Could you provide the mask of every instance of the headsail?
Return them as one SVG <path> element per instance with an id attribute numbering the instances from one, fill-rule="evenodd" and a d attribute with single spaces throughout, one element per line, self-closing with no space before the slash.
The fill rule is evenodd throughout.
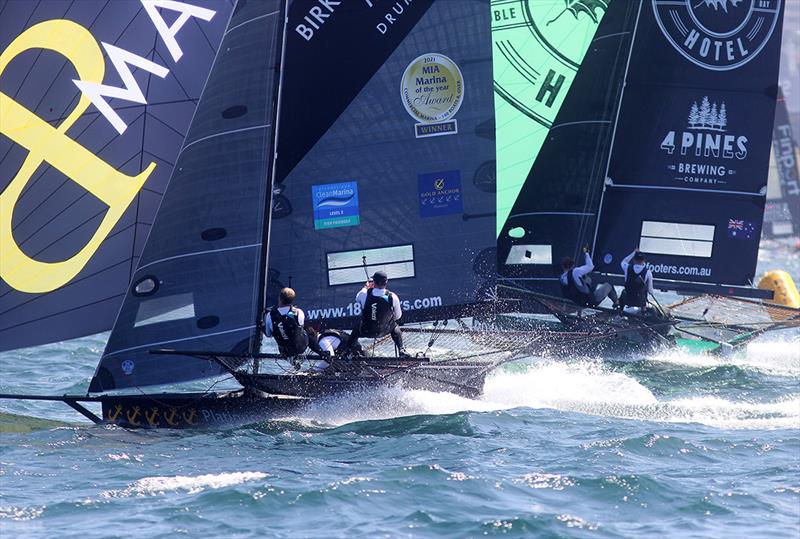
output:
<path id="1" fill-rule="evenodd" d="M 140 2 L 4 2 L 0 7 L 0 91 L 0 187 L 0 350 L 36 345 L 108 330 L 117 312 L 138 259 L 232 7 L 228 0 L 191 0 L 149 9 Z M 185 11 L 189 15 L 183 25 L 174 22 L 175 16 Z M 162 18 L 174 25 L 156 29 Z"/>
<path id="2" fill-rule="evenodd" d="M 781 0 L 750 2 L 704 2 L 655 0 L 643 2 L 609 161 L 594 250 L 596 259 L 603 261 L 609 273 L 620 273 L 619 261 L 637 246 L 647 253 L 655 278 L 711 284 L 748 285 L 754 277 L 765 200 L 770 144 L 776 97 L 783 6 Z"/>
<path id="3" fill-rule="evenodd" d="M 267 188 L 270 166 L 278 71 L 284 22 L 282 0 L 239 2 L 232 14 L 210 74 L 138 266 L 89 390 L 94 391 L 177 382 L 219 374 L 219 365 L 186 357 L 151 355 L 149 350 L 159 348 L 200 349 L 248 352 L 255 346 L 256 322 L 261 312 L 262 252 L 265 237 Z"/>
<path id="4" fill-rule="evenodd" d="M 532 155 L 535 160 L 530 170 L 526 170 L 525 183 L 498 238 L 498 265 L 503 278 L 526 279 L 531 286 L 544 291 L 556 286 L 557 275 L 552 268 L 563 256 L 572 255 L 584 244 L 590 242 L 594 229 L 601 188 L 611 141 L 611 136 L 638 8 L 635 2 L 613 1 L 593 19 L 583 13 L 576 19 L 565 19 L 581 29 L 580 35 L 587 39 L 586 52 L 569 90 L 540 150 Z M 498 123 L 498 139 L 513 135 L 501 135 L 515 124 Z M 504 159 L 507 148 L 498 148 L 498 160 Z"/>

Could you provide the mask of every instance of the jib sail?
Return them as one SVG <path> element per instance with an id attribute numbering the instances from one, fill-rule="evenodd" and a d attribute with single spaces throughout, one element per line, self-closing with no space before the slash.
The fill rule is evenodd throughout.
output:
<path id="1" fill-rule="evenodd" d="M 619 261 L 637 246 L 646 253 L 655 277 L 672 281 L 747 286 L 754 277 L 767 188 L 767 174 L 776 97 L 783 6 L 781 0 L 752 2 L 655 0 L 642 2 L 606 176 L 594 253 L 609 273 L 620 273 Z"/>
<path id="2" fill-rule="evenodd" d="M 239 2 L 231 16 L 218 53 L 138 265 L 89 390 L 96 391 L 178 382 L 219 374 L 218 364 L 192 358 L 150 354 L 150 350 L 162 348 L 249 352 L 256 346 L 256 322 L 262 310 L 261 285 L 263 280 L 262 259 L 267 219 L 266 212 L 281 45 L 284 1 Z"/>
<path id="3" fill-rule="evenodd" d="M 526 281 L 529 287 L 552 292 L 556 286 L 557 274 L 553 268 L 565 256 L 573 256 L 584 243 L 591 243 L 614 123 L 639 4 L 615 0 L 609 3 L 607 9 L 595 4 L 594 18 L 581 11 L 575 18 L 564 15 L 562 19 L 582 28 L 580 34 L 588 39 L 586 45 L 587 51 L 564 100 L 530 169 L 526 171 L 525 182 L 498 237 L 498 266 L 502 277 Z M 506 128 L 498 121 L 498 139 Z M 505 149 L 498 148 L 498 160 L 502 160 Z"/>
<path id="4" fill-rule="evenodd" d="M 120 306 L 200 94 L 231 9 L 231 2 L 196 0 L 155 4 L 139 2 L 4 2 L 0 7 L 0 191 L 0 351 L 77 337 L 109 329 Z M 174 19 L 185 16 L 185 22 L 179 25 Z"/>
<path id="5" fill-rule="evenodd" d="M 379 269 L 388 272 L 390 289 L 397 293 L 403 303 L 405 319 L 442 317 L 459 312 L 460 306 L 485 299 L 494 287 L 495 156 L 490 5 L 488 0 L 419 0 L 412 2 L 343 2 L 322 22 L 315 20 L 308 3 L 296 2 L 290 7 L 281 120 L 278 131 L 278 161 L 271 228 L 267 304 L 274 304 L 281 286 L 291 285 L 298 292 L 298 302 L 310 320 L 349 329 L 361 309 L 353 299 L 368 275 Z"/>
<path id="6" fill-rule="evenodd" d="M 492 26 L 497 148 L 497 235 L 502 236 L 504 227 L 527 206 L 533 192 L 541 186 L 547 189 L 559 180 L 551 177 L 533 176 L 532 167 L 544 158 L 538 158 L 543 145 L 554 146 L 547 138 L 555 124 L 562 130 L 564 122 L 557 116 L 563 108 L 573 118 L 584 117 L 593 122 L 601 112 L 587 109 L 578 99 L 597 106 L 608 88 L 599 80 L 593 87 L 581 72 L 590 69 L 593 75 L 605 78 L 606 70 L 613 70 L 612 60 L 606 53 L 618 44 L 619 38 L 602 29 L 613 27 L 619 23 L 606 24 L 607 10 L 624 11 L 626 7 L 612 4 L 630 4 L 625 0 L 492 0 Z M 583 149 L 566 146 L 562 154 L 577 155 Z M 583 79 L 581 87 L 571 90 L 577 77 Z M 601 44 L 601 38 L 613 40 Z"/>

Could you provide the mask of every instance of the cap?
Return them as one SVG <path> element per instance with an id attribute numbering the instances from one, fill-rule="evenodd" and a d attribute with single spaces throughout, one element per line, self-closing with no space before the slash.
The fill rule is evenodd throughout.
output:
<path id="1" fill-rule="evenodd" d="M 386 273 L 383 271 L 376 271 L 373 276 L 372 279 L 376 284 L 384 283 L 388 281 L 388 277 Z"/>

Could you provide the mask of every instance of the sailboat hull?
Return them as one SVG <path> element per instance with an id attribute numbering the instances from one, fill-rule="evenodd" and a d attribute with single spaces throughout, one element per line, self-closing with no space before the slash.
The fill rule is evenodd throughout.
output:
<path id="1" fill-rule="evenodd" d="M 102 404 L 102 418 L 104 423 L 130 428 L 156 428 L 193 429 L 231 427 L 286 417 L 308 403 L 307 399 L 289 398 L 279 396 L 263 395 L 246 391 L 217 393 L 182 393 L 168 394 L 103 396 L 99 398 Z"/>
<path id="2" fill-rule="evenodd" d="M 338 370 L 332 372 L 283 374 L 261 374 L 239 373 L 236 377 L 242 385 L 268 393 L 310 398 L 316 398 L 372 390 L 389 387 L 401 387 L 408 389 L 453 393 L 468 398 L 476 398 L 482 395 L 486 376 L 495 365 L 487 363 L 473 362 L 451 362 L 441 365 L 433 363 L 407 368 L 394 369 L 366 368 L 352 372 L 342 372 Z"/>

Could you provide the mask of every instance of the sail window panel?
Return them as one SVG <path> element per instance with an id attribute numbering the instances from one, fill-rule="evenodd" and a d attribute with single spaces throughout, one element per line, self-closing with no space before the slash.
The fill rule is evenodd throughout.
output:
<path id="1" fill-rule="evenodd" d="M 415 276 L 413 244 L 380 248 L 331 253 L 327 253 L 328 275 L 329 286 L 333 286 L 345 284 L 362 283 L 368 275 L 380 270 L 386 272 L 390 279 L 406 278 Z"/>
<path id="2" fill-rule="evenodd" d="M 403 245 L 390 247 L 332 253 L 327 253 L 328 270 L 341 268 L 356 267 L 363 268 L 364 260 L 369 265 L 382 264 L 390 262 L 405 261 L 413 261 L 414 257 L 413 249 L 413 245 Z"/>
<path id="3" fill-rule="evenodd" d="M 363 265 L 358 267 L 338 269 L 328 271 L 329 286 L 333 286 L 358 283 L 363 283 L 366 277 Z M 414 262 L 401 262 L 388 264 L 367 266 L 366 271 L 370 276 L 376 271 L 383 271 L 389 276 L 390 280 L 395 279 L 407 278 L 415 276 Z"/>
<path id="4" fill-rule="evenodd" d="M 642 224 L 642 237 L 671 238 L 689 240 L 714 241 L 715 226 L 694 224 L 650 221 L 644 221 Z"/>
<path id="5" fill-rule="evenodd" d="M 551 265 L 553 263 L 552 256 L 552 245 L 513 245 L 510 250 L 505 262 L 506 265 L 515 264 L 515 265 L 524 264 Z"/>
<path id="6" fill-rule="evenodd" d="M 646 253 L 696 257 L 710 258 L 712 254 L 715 226 L 709 225 L 652 221 L 643 221 L 640 243 L 640 249 Z"/>
<path id="7" fill-rule="evenodd" d="M 134 327 L 139 327 L 147 325 L 196 317 L 195 316 L 193 293 L 185 293 L 142 301 L 139 305 L 134 323 Z"/>

